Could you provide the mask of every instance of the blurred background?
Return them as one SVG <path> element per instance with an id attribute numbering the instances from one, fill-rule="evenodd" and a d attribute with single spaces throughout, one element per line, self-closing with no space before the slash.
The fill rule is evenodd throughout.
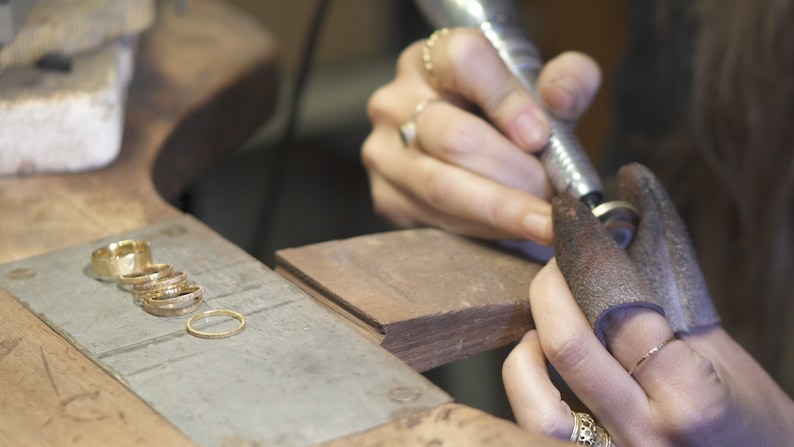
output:
<path id="1" fill-rule="evenodd" d="M 319 0 L 268 1 L 224 0 L 249 14 L 276 37 L 280 50 L 281 79 L 279 104 L 275 114 L 247 143 L 210 170 L 181 197 L 177 205 L 201 219 L 219 233 L 271 267 L 275 250 L 393 229 L 372 212 L 366 175 L 360 163 L 359 150 L 370 129 L 365 106 L 370 93 L 393 77 L 396 58 L 405 46 L 432 33 L 410 0 L 330 0 L 324 8 L 305 88 L 301 94 L 294 135 L 285 142 L 291 100 Z M 611 94 L 614 66 L 620 59 L 628 30 L 628 0 L 585 2 L 574 0 L 517 0 L 529 33 L 546 60 L 567 49 L 581 51 L 593 56 L 605 72 L 602 89 L 588 114 L 578 123 L 577 134 L 596 165 L 601 161 L 601 152 L 611 128 Z M 512 418 L 501 383 L 501 364 L 510 347 L 502 348 L 424 373 L 427 377 L 449 392 L 457 401 L 508 419 Z"/>

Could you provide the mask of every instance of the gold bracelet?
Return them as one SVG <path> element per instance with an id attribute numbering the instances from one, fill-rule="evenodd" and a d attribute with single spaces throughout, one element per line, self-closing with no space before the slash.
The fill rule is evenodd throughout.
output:
<path id="1" fill-rule="evenodd" d="M 155 281 L 168 276 L 173 272 L 173 267 L 169 264 L 159 263 L 146 266 L 142 271 L 123 275 L 119 279 L 119 283 L 127 285 L 132 285 L 146 283 Z"/>
<path id="2" fill-rule="evenodd" d="M 151 264 L 152 260 L 151 250 L 149 242 L 141 240 L 123 240 L 109 244 L 94 251 L 91 256 L 92 275 L 98 279 L 105 281 L 118 281 L 121 276 L 139 272 Z"/>
<path id="3" fill-rule="evenodd" d="M 191 317 L 187 322 L 186 329 L 188 333 L 199 338 L 212 339 L 225 338 L 240 333 L 244 328 L 246 324 L 245 317 L 241 314 L 230 310 L 221 309 L 219 310 L 211 310 L 202 312 Z M 228 316 L 238 320 L 241 323 L 233 329 L 222 332 L 205 332 L 194 329 L 193 325 L 198 321 L 212 316 Z"/>

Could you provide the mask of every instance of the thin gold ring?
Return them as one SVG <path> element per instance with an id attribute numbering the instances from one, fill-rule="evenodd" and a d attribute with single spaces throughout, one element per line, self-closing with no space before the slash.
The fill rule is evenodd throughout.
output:
<path id="1" fill-rule="evenodd" d="M 193 285 L 189 286 L 186 286 L 170 295 L 163 295 L 144 298 L 144 302 L 149 306 L 163 308 L 172 308 L 181 307 L 187 303 L 191 303 L 199 297 L 203 295 L 203 288 L 199 285 Z"/>
<path id="2" fill-rule="evenodd" d="M 640 366 L 644 362 L 653 355 L 661 350 L 665 346 L 678 338 L 674 335 L 673 335 L 652 348 L 636 362 L 632 368 L 628 371 L 630 375 L 634 374 Z"/>
<path id="3" fill-rule="evenodd" d="M 173 270 L 165 276 L 152 281 L 139 283 L 133 285 L 133 290 L 137 293 L 141 293 L 160 289 L 187 281 L 187 275 L 185 272 L 173 271 Z"/>
<path id="4" fill-rule="evenodd" d="M 151 248 L 149 242 L 141 240 L 122 240 L 97 249 L 91 254 L 91 264 L 93 276 L 103 281 L 118 281 L 121 276 L 141 271 L 152 263 Z"/>
<path id="5" fill-rule="evenodd" d="M 414 144 L 417 136 L 416 127 L 416 120 L 419 114 L 423 112 L 430 104 L 437 102 L 448 102 L 441 98 L 431 98 L 423 101 L 416 106 L 411 118 L 400 126 L 399 131 L 400 137 L 404 147 L 407 148 Z"/>
<path id="6" fill-rule="evenodd" d="M 173 271 L 173 267 L 169 264 L 160 263 L 149 265 L 139 272 L 136 272 L 120 276 L 119 281 L 122 284 L 131 285 L 151 282 L 167 276 Z"/>
<path id="7" fill-rule="evenodd" d="M 151 305 L 147 300 L 143 301 L 142 306 L 145 311 L 153 315 L 170 317 L 171 316 L 182 316 L 191 313 L 200 307 L 203 302 L 203 293 L 192 293 L 192 300 L 189 304 L 176 307 L 174 305 L 162 306 Z"/>
<path id="8" fill-rule="evenodd" d="M 193 316 L 188 319 L 186 327 L 187 332 L 192 335 L 200 338 L 213 339 L 223 338 L 235 335 L 239 333 L 244 329 L 246 322 L 243 315 L 235 311 L 223 309 L 216 309 L 202 312 Z M 233 329 L 221 332 L 207 332 L 194 329 L 193 325 L 200 320 L 211 316 L 228 316 L 238 320 L 239 321 L 239 325 Z"/>
<path id="9" fill-rule="evenodd" d="M 437 88 L 443 89 L 444 87 L 434 74 L 434 69 L 435 67 L 432 61 L 431 51 L 439 39 L 449 33 L 449 28 L 442 28 L 434 31 L 425 42 L 421 50 L 422 63 L 432 85 Z"/>

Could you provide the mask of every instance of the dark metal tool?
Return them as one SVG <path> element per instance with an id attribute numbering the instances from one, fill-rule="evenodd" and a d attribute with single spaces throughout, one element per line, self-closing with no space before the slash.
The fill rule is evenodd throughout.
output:
<path id="1" fill-rule="evenodd" d="M 518 77 L 539 103 L 544 104 L 535 87 L 538 74 L 543 65 L 539 52 L 526 35 L 517 8 L 512 0 L 415 0 L 418 7 L 434 27 L 479 27 L 496 49 L 508 68 Z M 575 135 L 571 123 L 559 119 L 548 113 L 551 135 L 547 145 L 540 154 L 540 159 L 551 182 L 558 193 L 569 193 L 588 205 L 622 248 L 627 248 L 633 239 L 639 219 L 637 211 L 631 204 L 623 201 L 604 201 L 603 189 L 599 176 Z"/>

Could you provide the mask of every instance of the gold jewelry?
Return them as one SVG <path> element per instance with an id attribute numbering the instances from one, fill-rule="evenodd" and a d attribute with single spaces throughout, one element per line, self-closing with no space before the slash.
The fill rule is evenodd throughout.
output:
<path id="1" fill-rule="evenodd" d="M 447 102 L 440 98 L 432 98 L 423 101 L 417 105 L 410 119 L 400 126 L 399 131 L 402 143 L 407 148 L 414 144 L 417 135 L 416 132 L 416 120 L 419 114 L 427 108 L 431 104 L 435 102 Z"/>
<path id="2" fill-rule="evenodd" d="M 632 368 L 628 371 L 631 376 L 636 372 L 640 365 L 653 355 L 661 350 L 665 346 L 669 343 L 677 339 L 675 335 L 674 335 L 663 341 L 651 349 L 636 362 Z"/>
<path id="3" fill-rule="evenodd" d="M 131 285 L 145 283 L 154 281 L 170 275 L 174 268 L 169 264 L 158 263 L 147 266 L 142 271 L 123 275 L 118 279 L 121 284 Z"/>
<path id="4" fill-rule="evenodd" d="M 433 87 L 443 89 L 444 87 L 434 74 L 434 69 L 435 67 L 432 61 L 431 51 L 439 39 L 449 33 L 449 28 L 442 28 L 434 31 L 425 42 L 425 43 L 421 50 L 421 55 L 424 68 Z"/>
<path id="5" fill-rule="evenodd" d="M 92 273 L 94 277 L 103 281 L 117 281 L 122 275 L 126 275 L 141 271 L 152 263 L 152 259 L 151 250 L 149 242 L 141 240 L 121 240 L 107 245 L 94 251 L 91 256 Z"/>
<path id="6" fill-rule="evenodd" d="M 190 304 L 198 297 L 203 295 L 203 288 L 198 285 L 193 285 L 189 286 L 186 286 L 173 292 L 171 292 L 160 295 L 144 298 L 144 301 L 148 306 L 164 308 L 175 308 L 185 304 Z"/>
<path id="7" fill-rule="evenodd" d="M 603 426 L 596 423 L 594 419 L 590 414 L 582 412 L 572 412 L 574 419 L 574 427 L 571 435 L 569 441 L 581 446 L 606 447 L 614 447 L 611 437 Z"/>
<path id="8" fill-rule="evenodd" d="M 153 315 L 160 316 L 179 316 L 191 313 L 200 307 L 203 301 L 203 291 L 199 286 L 198 290 L 193 290 L 185 296 L 190 298 L 180 300 L 178 304 L 158 305 L 152 304 L 153 300 L 144 300 L 141 305 L 145 311 Z M 187 304 L 183 304 L 186 300 Z"/>
<path id="9" fill-rule="evenodd" d="M 193 316 L 188 319 L 186 327 L 187 332 L 192 335 L 201 338 L 212 339 L 223 338 L 238 334 L 243 330 L 246 324 L 245 318 L 242 314 L 229 310 L 222 309 L 220 310 L 211 310 L 200 313 Z M 241 323 L 233 329 L 221 332 L 205 332 L 194 329 L 193 325 L 200 320 L 211 316 L 228 316 L 238 320 Z"/>
<path id="10" fill-rule="evenodd" d="M 185 272 L 173 271 L 173 269 L 170 273 L 156 280 L 134 284 L 133 289 L 136 293 L 150 291 L 164 288 L 187 281 L 187 275 Z"/>

